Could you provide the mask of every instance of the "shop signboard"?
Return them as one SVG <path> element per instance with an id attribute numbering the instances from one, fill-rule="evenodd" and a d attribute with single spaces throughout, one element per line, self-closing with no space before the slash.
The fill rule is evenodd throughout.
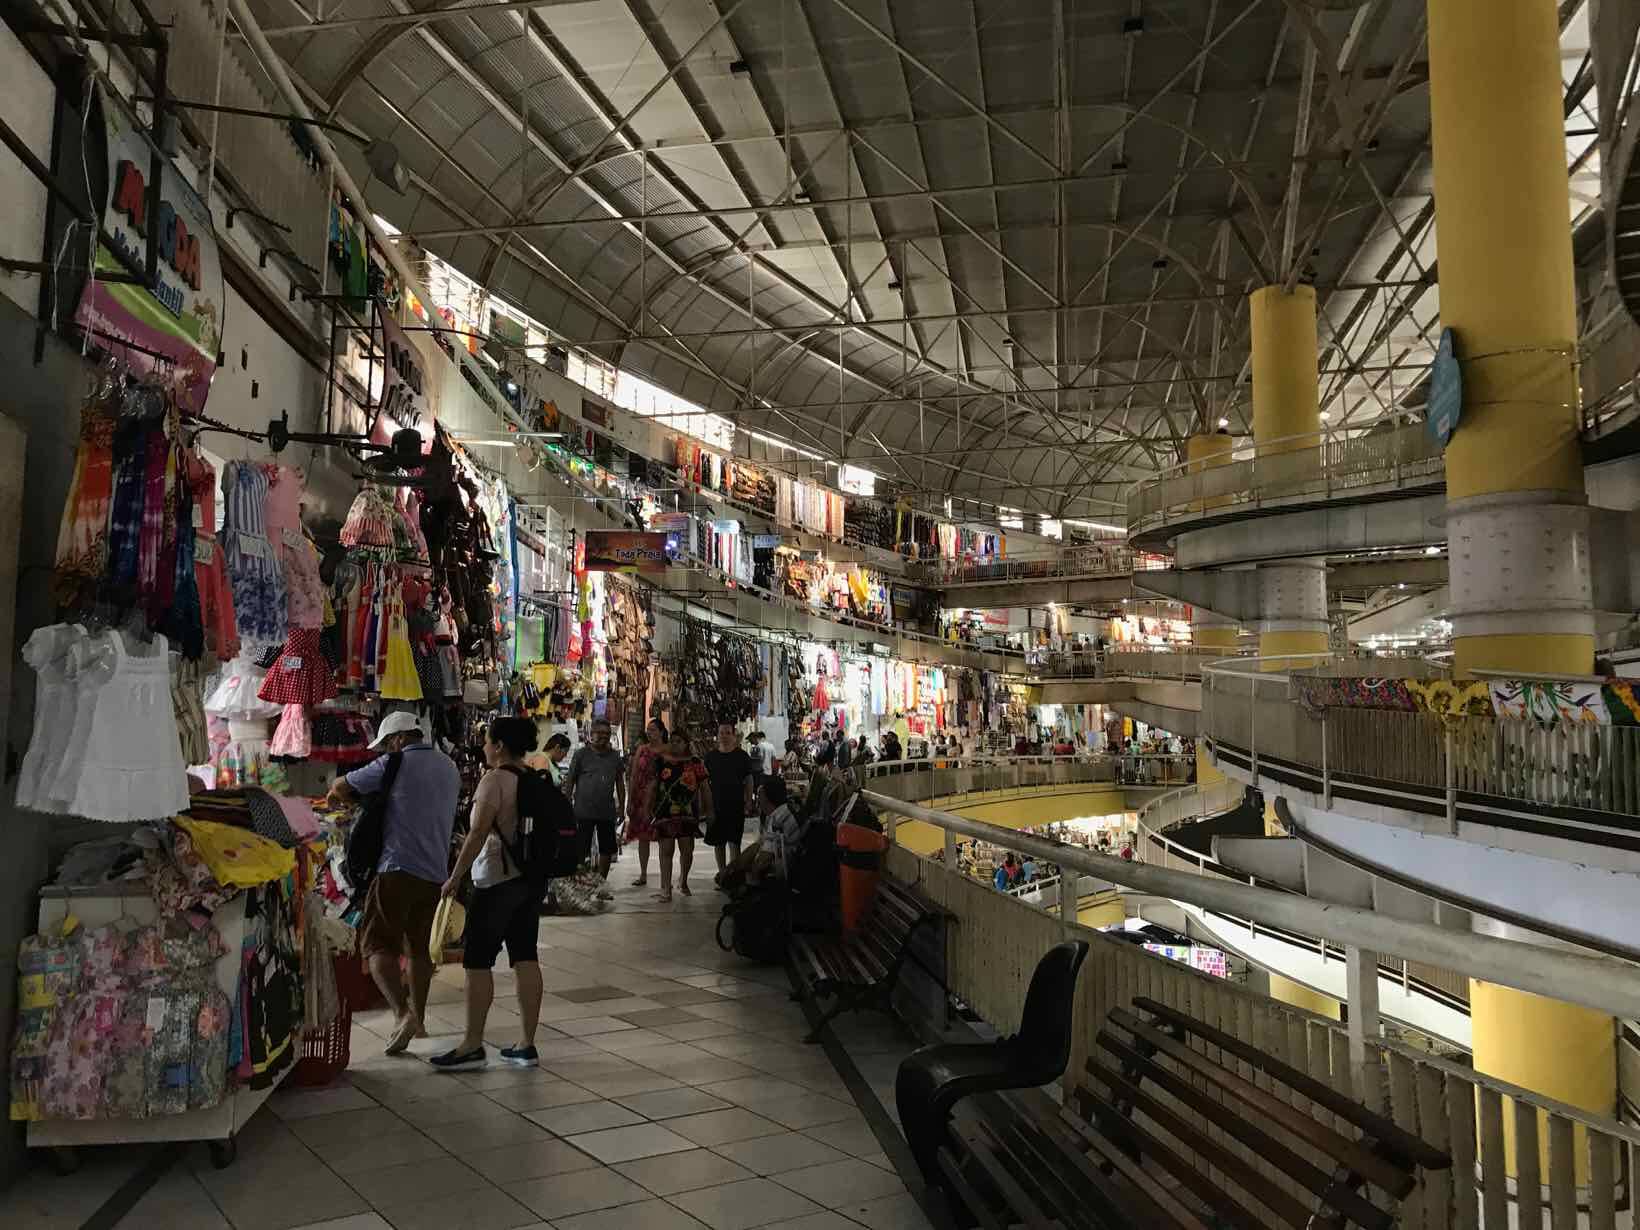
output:
<path id="1" fill-rule="evenodd" d="M 82 155 L 89 173 L 102 172 L 101 184 L 91 183 L 93 208 L 113 245 L 99 245 L 96 261 L 97 279 L 88 279 L 75 312 L 76 323 L 93 333 L 93 342 L 118 356 L 133 371 L 175 376 L 178 402 L 183 410 L 198 413 L 205 405 L 221 342 L 225 294 L 213 222 L 205 204 L 165 156 L 157 156 L 141 124 L 116 95 L 100 89 Z M 135 283 L 101 281 L 99 275 L 146 271 L 150 244 L 157 244 L 156 285 L 151 289 Z M 152 218 L 149 183 L 157 165 L 161 174 L 157 210 Z M 101 152 L 96 149 L 95 130 L 103 136 Z"/>
<path id="2" fill-rule="evenodd" d="M 667 535 L 662 533 L 631 531 L 588 530 L 584 535 L 586 571 L 663 573 L 668 566 Z"/>
<path id="3" fill-rule="evenodd" d="M 383 311 L 380 316 L 383 329 L 385 370 L 382 391 L 382 408 L 386 415 L 401 428 L 418 426 L 425 418 L 430 418 L 428 396 L 431 385 L 427 377 L 425 360 L 419 348 L 413 344 L 407 333 Z"/>
<path id="4" fill-rule="evenodd" d="M 1452 328 L 1444 328 L 1441 334 L 1435 358 L 1431 366 L 1426 411 L 1426 431 L 1430 438 L 1444 450 L 1460 420 L 1463 402 L 1463 382 L 1461 366 L 1455 351 L 1455 337 Z"/>

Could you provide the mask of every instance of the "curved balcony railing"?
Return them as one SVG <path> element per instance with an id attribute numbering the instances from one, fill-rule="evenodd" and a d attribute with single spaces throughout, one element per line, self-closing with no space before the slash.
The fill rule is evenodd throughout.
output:
<path id="1" fill-rule="evenodd" d="M 1280 887 L 1250 877 L 1172 839 L 1168 833 L 1232 809 L 1241 802 L 1244 788 L 1240 781 L 1227 781 L 1190 786 L 1156 797 L 1140 810 L 1137 821 L 1136 857 L 1150 865 L 1205 876 L 1214 876 L 1267 888 Z M 1429 963 L 1403 958 L 1379 960 L 1380 975 L 1400 983 L 1405 991 L 1422 994 L 1449 1008 L 1468 1013 L 1470 980 L 1465 976 Z M 1346 958 L 1343 946 L 1281 928 L 1260 924 L 1254 919 L 1220 911 L 1212 911 L 1246 929 L 1250 937 L 1269 936 L 1342 964 Z"/>
<path id="2" fill-rule="evenodd" d="M 1456 825 L 1458 801 L 1495 807 L 1565 808 L 1640 817 L 1640 726 L 1607 724 L 1592 710 L 1563 717 L 1544 711 L 1543 719 L 1460 713 L 1443 715 L 1400 708 L 1304 704 L 1329 678 L 1441 678 L 1444 668 L 1414 659 L 1335 659 L 1323 655 L 1304 658 L 1218 659 L 1205 665 L 1200 729 L 1219 751 L 1236 753 L 1257 778 L 1261 766 L 1297 768 L 1321 786 L 1318 791 L 1330 805 L 1334 782 L 1411 787 L 1445 801 L 1448 821 Z M 1508 675 L 1551 704 L 1550 693 L 1597 690 L 1603 680 Z M 1577 826 L 1565 824 L 1568 835 L 1576 836 Z"/>
<path id="3" fill-rule="evenodd" d="M 1198 681 L 1206 664 L 1223 658 L 1223 651 L 1202 652 L 1186 647 L 1173 650 L 1126 650 L 1111 648 L 1101 655 L 1094 651 L 1027 650 L 1025 659 L 1027 671 L 1036 677 L 1044 679 L 1145 679 L 1184 681 Z"/>
<path id="4" fill-rule="evenodd" d="M 1179 523 L 1226 516 L 1268 508 L 1341 498 L 1369 490 L 1430 487 L 1444 481 L 1444 456 L 1420 424 L 1387 430 L 1332 428 L 1257 444 L 1245 439 L 1217 458 L 1181 463 L 1135 485 L 1128 493 L 1128 526 L 1130 537 Z"/>
<path id="5" fill-rule="evenodd" d="M 1126 576 L 1136 569 L 1163 567 L 1165 563 L 1154 557 L 1132 552 L 1122 540 L 1070 545 L 1056 551 L 1031 553 L 1000 559 L 944 559 L 907 562 L 906 579 L 927 584 L 977 584 L 1008 581 L 1023 581 L 1075 577 L 1097 578 Z"/>
<path id="6" fill-rule="evenodd" d="M 965 794 L 1042 787 L 1088 785 L 1114 785 L 1118 779 L 1118 766 L 1113 756 L 1102 754 L 1087 756 L 966 757 L 958 756 L 880 761 L 851 769 L 864 786 L 912 802 Z"/>

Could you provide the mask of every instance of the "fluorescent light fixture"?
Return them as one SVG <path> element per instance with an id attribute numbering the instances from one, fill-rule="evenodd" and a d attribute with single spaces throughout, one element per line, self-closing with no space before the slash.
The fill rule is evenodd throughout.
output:
<path id="1" fill-rule="evenodd" d="M 516 440 L 508 438 L 458 438 L 460 443 L 473 446 L 484 445 L 503 447 L 516 447 Z"/>
<path id="2" fill-rule="evenodd" d="M 1436 555 L 1440 553 L 1441 548 L 1438 546 L 1430 546 L 1425 549 L 1425 555 Z"/>

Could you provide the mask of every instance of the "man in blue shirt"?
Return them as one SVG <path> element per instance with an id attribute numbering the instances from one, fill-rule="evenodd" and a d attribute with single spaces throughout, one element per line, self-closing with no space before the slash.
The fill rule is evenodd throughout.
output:
<path id="1" fill-rule="evenodd" d="M 400 1054 L 421 1031 L 434 967 L 429 954 L 429 939 L 442 885 L 449 874 L 451 837 L 460 788 L 460 773 L 452 758 L 424 740 L 416 714 L 399 710 L 384 717 L 371 747 L 389 753 L 333 782 L 330 792 L 332 804 L 348 804 L 383 788 L 391 752 L 402 758 L 386 804 L 382 855 L 364 905 L 360 942 L 373 978 L 395 1013 L 396 1024 L 385 1053 Z M 408 998 L 400 976 L 399 957 L 408 951 L 412 984 Z"/>

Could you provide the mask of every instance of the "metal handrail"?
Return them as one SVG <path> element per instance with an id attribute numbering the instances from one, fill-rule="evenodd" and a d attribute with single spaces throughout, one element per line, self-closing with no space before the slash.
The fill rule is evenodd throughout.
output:
<path id="1" fill-rule="evenodd" d="M 1239 882 L 1256 882 L 1214 858 L 1183 845 L 1166 836 L 1167 832 L 1234 806 L 1243 792 L 1241 783 L 1230 779 L 1205 786 L 1193 785 L 1153 799 L 1140 809 L 1135 822 L 1139 838 L 1135 845 L 1135 858 L 1148 862 L 1153 846 L 1163 846 L 1162 868 L 1171 867 L 1169 856 L 1181 860 L 1188 874 L 1215 875 Z M 1401 980 L 1403 987 L 1423 992 L 1426 985 L 1448 998 L 1468 1003 L 1467 983 L 1459 991 L 1456 973 L 1425 962 L 1402 958 L 1396 963 L 1379 962 L 1380 972 Z M 1192 794 L 1198 795 L 1202 802 L 1193 811 L 1158 828 L 1149 817 L 1168 811 L 1176 801 Z M 1343 960 L 1341 949 L 1308 936 L 1303 937 L 1326 957 L 1336 954 Z M 1213 911 L 1243 926 L 1256 926 L 1256 920 L 1227 913 Z M 1214 792 L 1222 792 L 1229 800 L 1213 799 Z"/>
<path id="2" fill-rule="evenodd" d="M 1418 424 L 1384 432 L 1358 428 L 1332 428 L 1264 441 L 1244 439 L 1216 457 L 1184 461 L 1134 484 L 1126 493 L 1129 534 L 1164 524 L 1178 511 L 1204 515 L 1226 508 L 1260 507 L 1266 500 L 1286 501 L 1303 495 L 1330 498 L 1336 492 L 1378 483 L 1428 485 L 1444 475 L 1443 455 Z"/>
<path id="3" fill-rule="evenodd" d="M 1335 705 L 1314 716 L 1298 707 L 1297 684 L 1341 676 L 1340 667 L 1359 677 L 1422 670 L 1430 677 L 1445 677 L 1445 665 L 1414 660 L 1363 660 L 1320 654 L 1251 659 L 1217 659 L 1205 665 L 1200 729 L 1216 748 L 1229 748 L 1247 757 L 1255 785 L 1261 775 L 1260 756 L 1303 767 L 1318 778 L 1324 806 L 1331 807 L 1334 780 L 1341 777 L 1409 785 L 1443 799 L 1449 831 L 1458 832 L 1458 795 L 1481 796 L 1535 807 L 1570 807 L 1625 816 L 1640 815 L 1640 727 L 1584 721 L 1539 721 L 1526 717 L 1485 714 L 1439 714 L 1403 709 Z M 1547 684 L 1604 682 L 1599 677 L 1538 675 L 1519 672 L 1474 672 L 1477 679 L 1501 678 Z M 1576 827 L 1567 827 L 1567 835 L 1576 840 Z"/>
<path id="4" fill-rule="evenodd" d="M 1574 1003 L 1625 1019 L 1640 1015 L 1640 967 L 1614 959 L 1400 920 L 1369 910 L 1317 902 L 1306 897 L 1122 860 L 950 813 L 926 808 L 876 792 L 866 792 L 865 798 L 879 811 L 921 821 L 952 833 L 1006 845 L 1011 849 L 1130 888 L 1349 946 L 1440 965 L 1491 982 Z"/>

